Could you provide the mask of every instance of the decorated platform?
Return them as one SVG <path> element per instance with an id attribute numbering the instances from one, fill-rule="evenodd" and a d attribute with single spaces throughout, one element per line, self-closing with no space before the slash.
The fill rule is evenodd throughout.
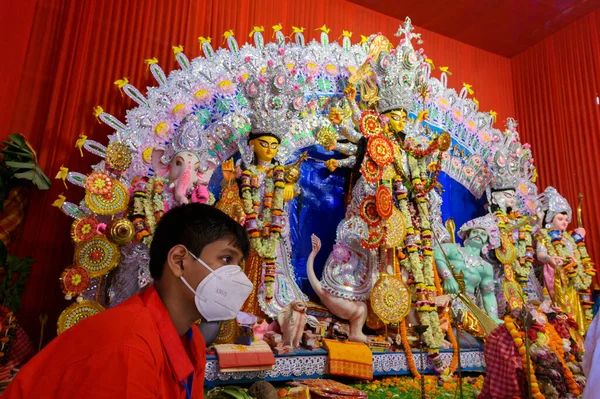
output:
<path id="1" fill-rule="evenodd" d="M 205 380 L 205 386 L 210 387 L 218 385 L 226 385 L 248 383 L 259 380 L 274 381 L 285 381 L 294 379 L 313 378 L 322 378 L 327 376 L 327 350 L 322 349 L 313 351 L 300 350 L 292 354 L 276 355 L 276 364 L 273 370 L 267 371 L 254 371 L 227 373 L 220 373 L 217 355 L 207 356 Z M 373 353 L 373 376 L 411 375 L 405 352 L 386 352 L 384 353 Z M 463 371 L 468 372 L 485 372 L 485 362 L 483 350 L 465 350 L 460 352 Z M 453 354 L 451 350 L 441 351 L 441 358 L 446 366 L 450 364 Z M 434 374 L 433 364 L 428 360 L 425 352 L 423 357 L 426 367 L 425 374 Z M 414 362 L 419 366 L 420 360 L 418 351 L 413 351 Z"/>

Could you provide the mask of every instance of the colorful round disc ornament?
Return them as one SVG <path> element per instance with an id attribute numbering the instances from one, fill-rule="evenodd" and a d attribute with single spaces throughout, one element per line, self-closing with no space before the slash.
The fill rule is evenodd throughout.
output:
<path id="1" fill-rule="evenodd" d="M 113 180 L 106 173 L 100 172 L 95 172 L 88 176 L 85 184 L 86 190 L 93 194 L 98 195 L 104 195 L 110 192 L 113 184 Z"/>
<path id="2" fill-rule="evenodd" d="M 366 249 L 371 250 L 375 250 L 379 248 L 383 242 L 385 237 L 381 228 L 373 226 L 369 226 L 369 234 L 367 239 L 361 239 L 361 245 Z"/>
<path id="3" fill-rule="evenodd" d="M 360 129 L 364 136 L 368 138 L 380 134 L 381 130 L 381 125 L 379 121 L 378 115 L 371 111 L 364 111 L 359 121 Z"/>
<path id="4" fill-rule="evenodd" d="M 77 219 L 72 223 L 71 230 L 71 236 L 74 242 L 78 242 L 90 240 L 92 238 L 97 234 L 98 223 L 96 219 L 91 217 L 86 217 Z"/>
<path id="5" fill-rule="evenodd" d="M 377 183 L 381 178 L 383 173 L 381 168 L 370 158 L 366 158 L 361 166 L 361 172 L 367 182 L 373 184 Z"/>
<path id="6" fill-rule="evenodd" d="M 77 266 L 64 270 L 60 278 L 61 283 L 61 287 L 64 294 L 70 297 L 82 294 L 88 286 L 89 282 L 89 275 L 86 269 L 78 266 Z"/>
<path id="7" fill-rule="evenodd" d="M 129 193 L 126 187 L 121 183 L 115 180 L 112 180 L 112 186 L 110 190 L 104 194 L 96 194 L 89 190 L 86 190 L 85 202 L 91 211 L 99 215 L 113 215 L 126 211 L 129 201 Z"/>
<path id="8" fill-rule="evenodd" d="M 58 326 L 57 331 L 59 335 L 79 322 L 89 317 L 99 313 L 105 310 L 100 304 L 94 301 L 85 301 L 74 303 L 62 312 L 58 320 Z"/>
<path id="9" fill-rule="evenodd" d="M 373 226 L 378 224 L 381 220 L 377 209 L 376 198 L 375 196 L 368 196 L 362 201 L 360 211 L 362 218 L 366 221 L 368 225 Z"/>
<path id="10" fill-rule="evenodd" d="M 506 279 L 503 283 L 503 290 L 506 300 L 507 298 L 508 305 L 511 310 L 518 309 L 522 308 L 524 303 L 521 288 L 519 284 L 514 281 L 506 281 Z"/>
<path id="11" fill-rule="evenodd" d="M 376 162 L 379 167 L 383 168 L 389 165 L 393 162 L 394 158 L 394 149 L 392 143 L 386 138 L 382 136 L 370 137 L 367 145 L 369 154 L 372 159 Z"/>
<path id="12" fill-rule="evenodd" d="M 75 261 L 77 265 L 82 267 L 87 270 L 91 278 L 102 276 L 108 273 L 118 265 L 120 254 L 118 247 L 112 243 L 104 236 L 99 235 L 90 240 L 77 244 L 75 251 Z"/>
<path id="13" fill-rule="evenodd" d="M 391 276 L 382 273 L 380 278 L 375 285 L 372 290 L 370 298 L 370 302 L 374 313 L 386 324 L 401 322 L 408 314 L 411 304 L 410 294 L 408 288 L 401 279 L 395 276 Z"/>
<path id="14" fill-rule="evenodd" d="M 383 186 L 379 186 L 376 193 L 376 201 L 377 211 L 379 215 L 382 219 L 387 219 L 391 217 L 394 209 L 395 209 L 393 199 L 390 191 L 387 187 Z"/>

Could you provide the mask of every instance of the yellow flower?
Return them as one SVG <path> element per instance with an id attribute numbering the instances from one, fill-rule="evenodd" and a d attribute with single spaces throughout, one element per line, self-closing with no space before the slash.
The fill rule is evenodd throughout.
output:
<path id="1" fill-rule="evenodd" d="M 80 274 L 76 274 L 72 277 L 71 281 L 72 285 L 76 286 L 80 284 L 82 280 L 82 278 Z"/>

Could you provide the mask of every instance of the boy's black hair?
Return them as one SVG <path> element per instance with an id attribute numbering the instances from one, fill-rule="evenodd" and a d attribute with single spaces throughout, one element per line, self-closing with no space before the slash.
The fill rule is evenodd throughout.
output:
<path id="1" fill-rule="evenodd" d="M 193 203 L 173 208 L 163 215 L 156 228 L 150 249 L 150 260 L 149 269 L 153 279 L 160 279 L 162 275 L 169 251 L 176 245 L 183 245 L 198 258 L 205 246 L 223 238 L 231 237 L 234 245 L 242 252 L 243 256 L 247 257 L 249 250 L 249 240 L 245 229 L 238 223 L 223 212 L 206 204 Z"/>

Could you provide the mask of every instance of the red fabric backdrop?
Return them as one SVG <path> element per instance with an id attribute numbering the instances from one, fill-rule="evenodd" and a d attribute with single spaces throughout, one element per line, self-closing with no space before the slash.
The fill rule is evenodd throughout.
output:
<path id="1" fill-rule="evenodd" d="M 27 54 L 22 72 L 17 59 L 10 60 L 9 79 L 13 87 L 20 78 L 18 94 L 14 88 L 2 101 L 0 109 L 15 108 L 9 123 L 0 123 L 0 139 L 10 132 L 20 132 L 28 136 L 32 144 L 38 149 L 41 166 L 52 178 L 62 164 L 78 172 L 88 172 L 90 163 L 99 161 L 92 156 L 82 159 L 74 146 L 79 133 L 85 133 L 89 138 L 105 142 L 110 129 L 97 123 L 92 115 L 93 106 L 99 105 L 117 117 L 123 118 L 125 109 L 133 106 L 132 101 L 121 96 L 112 83 L 125 76 L 140 89 L 154 82 L 142 63 L 145 58 L 157 57 L 166 72 L 175 67 L 171 46 L 183 44 L 189 59 L 199 55 L 198 36 L 211 36 L 216 47 L 222 44 L 222 32 L 233 28 L 240 44 L 246 41 L 253 25 L 265 25 L 267 38 L 271 36 L 271 26 L 281 22 L 286 33 L 290 33 L 292 25 L 304 27 L 307 40 L 318 36 L 314 29 L 326 23 L 331 29 L 330 38 L 335 39 L 345 29 L 354 32 L 353 42 L 359 41 L 361 36 L 380 31 L 391 37 L 402 22 L 342 0 L 276 0 L 203 1 L 183 0 L 167 2 L 157 1 L 88 0 L 84 2 L 75 0 L 33 0 L 28 3 L 21 2 L 18 8 L 3 9 L 8 33 L 3 40 L 17 47 L 28 41 Z M 67 189 L 57 180 L 50 192 L 37 194 L 30 209 L 24 233 L 14 251 L 37 259 L 26 288 L 20 319 L 35 341 L 39 333 L 39 315 L 47 312 L 50 316 L 46 333 L 47 339 L 53 335 L 58 314 L 66 305 L 59 288 L 58 279 L 63 268 L 71 263 L 73 247 L 69 238 L 69 219 L 49 204 L 63 192 L 69 201 L 79 201 L 84 193 L 76 188 Z M 472 84 L 483 110 L 494 109 L 502 119 L 515 113 L 510 60 L 423 30 L 424 47 L 437 66 L 448 66 L 452 73 L 449 83 L 460 90 L 463 82 Z M 22 15 L 32 15 L 31 30 L 19 22 Z"/>
<path id="2" fill-rule="evenodd" d="M 593 255 L 599 256 L 597 241 L 600 237 L 600 184 L 599 180 L 600 160 L 597 155 L 600 150 L 600 106 L 597 102 L 600 91 L 600 10 L 596 10 L 524 52 L 511 59 L 516 107 L 522 140 L 531 143 L 540 178 L 538 184 L 542 190 L 549 185 L 553 186 L 568 199 L 575 213 L 578 193 L 584 193 L 583 215 L 584 226 L 589 232 L 588 247 Z"/>

